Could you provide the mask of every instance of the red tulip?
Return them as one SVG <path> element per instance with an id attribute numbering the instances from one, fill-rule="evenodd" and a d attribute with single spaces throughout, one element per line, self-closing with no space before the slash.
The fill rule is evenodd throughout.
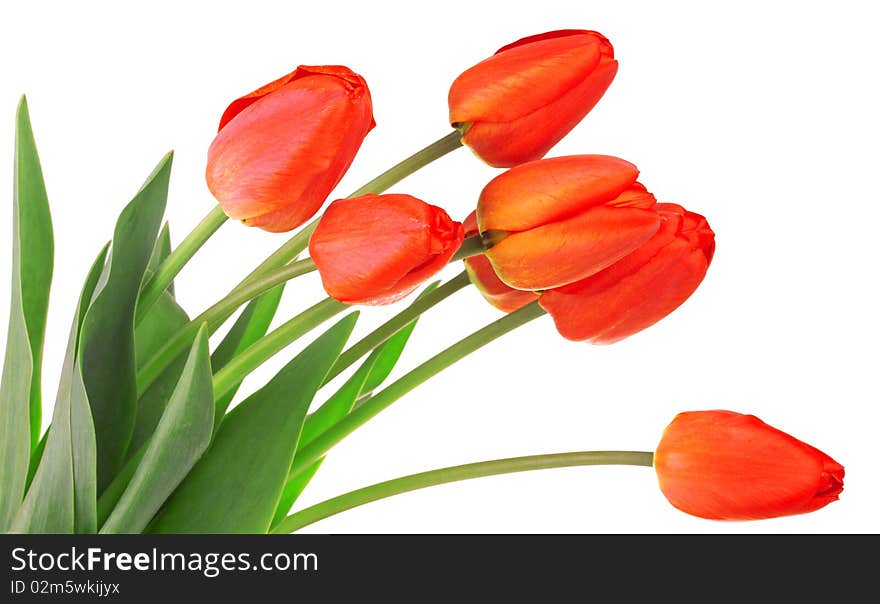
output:
<path id="1" fill-rule="evenodd" d="M 457 127 L 470 123 L 461 140 L 480 157 L 494 167 L 509 167 L 541 158 L 585 117 L 603 95 L 618 71 L 612 46 L 607 39 L 597 32 L 581 30 L 561 30 L 528 37 L 501 48 L 496 54 L 465 71 L 454 80 L 449 92 L 450 123 Z"/>
<path id="2" fill-rule="evenodd" d="M 636 179 L 638 171 L 634 165 L 619 158 L 600 155 L 578 155 L 534 161 L 512 168 L 489 182 L 481 193 L 477 208 L 477 219 L 480 232 L 489 247 L 485 254 L 503 282 L 516 289 L 539 290 L 563 286 L 585 278 L 613 264 L 647 241 L 659 228 L 661 221 L 654 209 L 655 199 Z"/>
<path id="3" fill-rule="evenodd" d="M 343 66 L 300 66 L 293 72 L 233 102 L 222 115 L 218 133 L 209 149 L 206 176 L 208 187 L 229 217 L 268 231 L 283 232 L 299 227 L 316 213 L 347 170 L 367 133 L 375 126 L 369 89 L 362 77 Z"/>
<path id="4" fill-rule="evenodd" d="M 844 468 L 823 452 L 765 423 L 756 417 L 728 411 L 697 411 L 678 414 L 665 430 L 654 456 L 654 463 L 661 490 L 673 506 L 691 515 L 718 520 L 749 520 L 770 518 L 811 512 L 837 500 L 843 488 Z"/>
<path id="5" fill-rule="evenodd" d="M 310 254 L 318 269 L 325 289 L 331 297 L 344 303 L 375 305 L 392 303 L 408 295 L 424 281 L 442 269 L 461 245 L 464 236 L 461 223 L 451 220 L 444 210 L 408 195 L 398 194 L 377 195 L 369 194 L 357 198 L 337 200 L 330 204 L 311 237 L 309 245 Z"/>
<path id="6" fill-rule="evenodd" d="M 695 290 L 704 278 L 714 253 L 714 234 L 703 217 L 674 204 L 663 203 L 653 206 L 662 220 L 660 228 L 655 235 L 633 252 L 607 268 L 587 278 L 565 286 L 544 291 L 540 298 L 540 304 L 553 317 L 558 331 L 566 338 L 579 341 L 588 340 L 595 344 L 608 344 L 627 337 L 652 325 L 680 306 Z"/>
<path id="7" fill-rule="evenodd" d="M 537 294 L 530 291 L 513 289 L 506 285 L 496 274 L 490 262 L 483 254 L 467 257 L 464 261 L 465 267 L 472 284 L 474 284 L 488 302 L 500 310 L 510 313 L 537 299 Z M 475 210 L 467 218 L 463 224 L 466 238 L 478 233 Z"/>

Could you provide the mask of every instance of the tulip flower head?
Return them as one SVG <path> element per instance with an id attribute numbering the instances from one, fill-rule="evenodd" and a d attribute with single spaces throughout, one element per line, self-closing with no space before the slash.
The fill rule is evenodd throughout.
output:
<path id="1" fill-rule="evenodd" d="M 464 234 L 462 224 L 452 220 L 444 210 L 408 195 L 398 194 L 377 195 L 368 194 L 360 197 L 335 201 L 328 207 L 311 237 L 309 245 L 310 254 L 318 269 L 325 289 L 331 297 L 348 304 L 382 305 L 392 303 L 408 295 L 424 281 L 442 269 L 461 245 Z"/>
<path id="2" fill-rule="evenodd" d="M 703 280 L 713 256 L 715 247 L 714 234 L 704 217 L 675 204 L 662 203 L 654 205 L 654 210 L 661 219 L 661 226 L 654 235 L 637 249 L 609 267 L 587 278 L 565 286 L 543 291 L 539 303 L 553 318 L 558 331 L 567 339 L 602 344 L 612 343 L 634 334 L 656 323 L 680 306 L 696 289 Z"/>
<path id="3" fill-rule="evenodd" d="M 452 83 L 448 98 L 451 124 L 464 130 L 462 141 L 487 163 L 495 167 L 510 167 L 541 158 L 585 117 L 604 94 L 616 74 L 618 66 L 611 43 L 598 32 L 582 30 L 560 30 L 523 38 L 498 50 L 494 55 L 463 72 Z"/>
<path id="4" fill-rule="evenodd" d="M 483 254 L 467 257 L 463 261 L 470 280 L 489 303 L 500 310 L 509 313 L 514 311 L 537 299 L 537 294 L 530 291 L 513 289 L 508 286 L 498 277 L 489 261 Z M 478 232 L 476 217 L 476 210 L 468 216 L 463 224 L 466 237 L 475 236 Z"/>
<path id="5" fill-rule="evenodd" d="M 486 255 L 501 280 L 513 289 L 540 290 L 558 287 L 583 279 L 608 267 L 636 249 L 654 235 L 662 221 L 654 209 L 655 199 L 636 179 L 639 171 L 633 164 L 615 157 L 600 155 L 577 155 L 534 161 L 512 168 L 490 181 L 481 192 L 477 207 L 477 223 L 487 248 Z"/>
<path id="6" fill-rule="evenodd" d="M 654 464 L 661 491 L 673 506 L 691 515 L 718 520 L 756 520 L 804 513 L 817 510 L 838 499 L 843 488 L 844 468 L 823 452 L 765 423 L 756 417 L 729 411 L 695 411 L 678 414 L 666 428 L 654 456 Z"/>
<path id="7" fill-rule="evenodd" d="M 302 225 L 318 211 L 351 164 L 366 134 L 375 126 L 369 89 L 362 77 L 343 66 L 300 66 L 293 72 L 231 103 L 221 118 L 218 132 L 208 151 L 206 178 L 209 189 L 229 217 L 271 232 L 288 231 Z"/>

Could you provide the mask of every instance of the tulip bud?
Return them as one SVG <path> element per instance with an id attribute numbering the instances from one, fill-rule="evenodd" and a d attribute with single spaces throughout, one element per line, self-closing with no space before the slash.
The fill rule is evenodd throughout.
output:
<path id="1" fill-rule="evenodd" d="M 350 166 L 366 134 L 375 126 L 369 90 L 363 78 L 343 66 L 300 66 L 293 72 L 231 103 L 221 118 L 218 132 L 208 151 L 206 178 L 208 187 L 229 217 L 271 232 L 289 231 L 303 224 L 316 213 Z"/>
<path id="2" fill-rule="evenodd" d="M 512 289 L 499 279 L 487 258 L 483 254 L 468 257 L 463 260 L 468 275 L 471 281 L 490 304 L 503 311 L 509 313 L 514 311 L 537 299 L 537 294 L 531 291 Z M 466 238 L 478 234 L 476 212 L 472 212 L 463 223 Z"/>
<path id="3" fill-rule="evenodd" d="M 403 298 L 446 265 L 464 240 L 462 224 L 451 219 L 444 210 L 408 195 L 398 194 L 379 195 L 368 194 L 360 197 L 335 201 L 327 208 L 310 239 L 309 252 L 319 271 L 325 289 L 330 296 L 343 303 L 375 305 L 388 304 Z"/>
<path id="4" fill-rule="evenodd" d="M 509 167 L 541 158 L 586 116 L 604 94 L 618 70 L 611 43 L 598 32 L 580 30 L 561 30 L 528 37 L 501 48 L 496 54 L 465 71 L 454 80 L 449 92 L 450 122 L 465 131 L 461 141 L 493 167 Z"/>
<path id="5" fill-rule="evenodd" d="M 659 228 L 661 221 L 654 209 L 655 199 L 636 179 L 638 171 L 634 165 L 619 158 L 600 155 L 577 155 L 534 161 L 513 168 L 490 181 L 482 191 L 477 205 L 477 222 L 487 247 L 486 256 L 503 282 L 516 289 L 539 290 L 563 286 L 585 278 L 613 264 L 647 241 Z"/>
<path id="6" fill-rule="evenodd" d="M 654 464 L 661 491 L 673 506 L 691 515 L 718 520 L 756 520 L 812 512 L 836 500 L 843 489 L 844 468 L 823 452 L 765 423 L 756 417 L 728 411 L 695 411 L 678 414 L 665 430 L 654 456 Z"/>
<path id="7" fill-rule="evenodd" d="M 714 253 L 714 234 L 703 217 L 674 204 L 662 203 L 653 207 L 662 221 L 657 233 L 636 250 L 609 267 L 587 278 L 569 285 L 544 291 L 539 303 L 552 317 L 560 334 L 569 339 L 579 341 L 587 340 L 595 344 L 613 343 L 649 327 L 676 309 L 694 292 L 704 277 Z"/>

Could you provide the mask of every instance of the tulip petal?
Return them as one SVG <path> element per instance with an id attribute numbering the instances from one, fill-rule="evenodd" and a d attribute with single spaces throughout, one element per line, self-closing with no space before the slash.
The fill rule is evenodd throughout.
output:
<path id="1" fill-rule="evenodd" d="M 602 155 L 575 155 L 540 160 L 520 165 L 503 173 L 488 183 L 481 193 L 477 211 L 477 219 L 481 232 L 497 230 L 511 232 L 523 231 L 568 217 L 616 198 L 635 183 L 638 173 L 636 166 L 620 158 Z"/>
<path id="2" fill-rule="evenodd" d="M 583 35 L 590 36 L 606 46 L 605 53 L 613 55 L 613 49 L 609 41 L 601 34 L 595 31 L 589 30 L 567 29 L 563 30 L 555 30 L 525 37 L 499 48 L 495 53 L 496 55 L 517 47 L 527 45 L 546 40 L 563 37 Z"/>
<path id="3" fill-rule="evenodd" d="M 621 259 L 651 238 L 660 226 L 661 220 L 653 210 L 627 207 L 621 208 L 599 206 L 570 218 L 510 235 L 485 252 L 502 281 L 516 289 L 536 290 L 560 287 L 595 274 Z"/>
<path id="4" fill-rule="evenodd" d="M 450 122 L 454 124 L 477 121 L 510 122 L 551 103 L 575 87 L 593 71 L 603 57 L 609 53 L 610 45 L 605 39 L 590 31 L 571 35 L 544 39 L 526 44 L 509 46 L 462 73 L 452 84 L 449 92 Z"/>
<path id="5" fill-rule="evenodd" d="M 551 102 L 513 121 L 498 122 L 475 120 L 462 138 L 463 143 L 473 150 L 482 160 L 494 167 L 510 167 L 543 157 L 590 112 L 602 97 L 616 75 L 618 65 L 616 61 L 610 61 L 599 65 L 579 83 Z M 543 135 L 536 136 L 536 131 Z"/>
<path id="6" fill-rule="evenodd" d="M 496 274 L 489 260 L 483 254 L 464 259 L 465 268 L 471 281 L 477 288 L 486 300 L 495 307 L 505 312 L 510 313 L 532 302 L 539 297 L 534 292 L 514 289 L 505 284 Z"/>
<path id="7" fill-rule="evenodd" d="M 837 499 L 842 489 L 844 468 L 821 451 L 763 422 L 754 416 L 725 411 L 680 413 L 666 429 L 655 453 L 654 462 L 661 490 L 673 506 L 687 513 L 704 518 L 723 520 L 746 520 L 770 518 L 814 511 Z"/>
<path id="8" fill-rule="evenodd" d="M 350 165 L 364 137 L 374 125 L 369 92 L 363 79 L 341 65 L 316 68 L 301 67 L 283 82 L 279 80 L 234 103 L 227 112 L 235 111 L 231 118 L 225 114 L 223 125 L 209 149 L 206 176 L 208 187 L 230 217 L 270 231 L 288 231 L 300 225 L 314 215 Z"/>
<path id="9" fill-rule="evenodd" d="M 655 235 L 633 252 L 607 268 L 589 277 L 562 287 L 546 290 L 541 295 L 540 304 L 552 316 L 560 334 L 568 339 L 596 344 L 608 344 L 618 341 L 652 325 L 672 312 L 694 292 L 705 276 L 714 250 L 714 234 L 703 217 L 674 204 L 662 203 L 653 207 L 663 221 Z M 635 188 L 617 200 L 642 203 Z"/>
<path id="10" fill-rule="evenodd" d="M 594 344 L 608 344 L 621 340 L 654 324 L 675 310 L 695 291 L 707 272 L 708 263 L 702 251 L 690 249 L 684 242 L 676 241 L 663 248 L 653 260 L 638 271 L 615 282 L 612 287 L 601 289 L 601 281 L 610 280 L 610 275 L 597 274 L 598 279 L 589 278 L 565 287 L 546 291 L 541 296 L 540 304 L 553 318 L 557 329 L 563 337 L 576 341 L 589 341 Z"/>
<path id="11" fill-rule="evenodd" d="M 537 299 L 535 292 L 514 289 L 505 284 L 497 275 L 489 260 L 483 255 L 477 255 L 464 259 L 465 268 L 471 282 L 489 303 L 500 310 L 509 313 L 514 311 Z M 475 210 L 463 221 L 464 236 L 469 237 L 478 234 Z"/>
<path id="12" fill-rule="evenodd" d="M 292 72 L 283 76 L 232 102 L 227 108 L 221 118 L 218 128 L 218 133 L 230 121 L 243 110 L 255 102 L 281 88 L 287 84 L 297 79 L 311 75 L 325 74 L 337 77 L 348 83 L 355 90 L 365 85 L 363 79 L 344 66 L 329 65 L 331 66 L 300 66 Z M 376 125 L 373 121 L 371 128 Z"/>
<path id="13" fill-rule="evenodd" d="M 325 290 L 335 299 L 350 304 L 388 304 L 409 294 L 423 281 L 444 267 L 463 241 L 463 229 L 460 223 L 451 220 L 443 210 L 408 195 L 366 195 L 358 198 L 337 200 L 328 207 L 310 240 L 309 251 L 318 268 Z"/>

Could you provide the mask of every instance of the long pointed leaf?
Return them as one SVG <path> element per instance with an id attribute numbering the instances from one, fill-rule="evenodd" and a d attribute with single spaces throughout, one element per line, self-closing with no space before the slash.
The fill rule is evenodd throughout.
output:
<path id="1" fill-rule="evenodd" d="M 120 500 L 102 528 L 100 533 L 141 533 L 167 498 L 186 476 L 210 443 L 214 420 L 214 403 L 207 331 L 203 326 L 196 338 L 179 381 L 167 405 L 144 455 Z"/>
<path id="2" fill-rule="evenodd" d="M 163 372 L 140 397 L 137 402 L 136 418 L 129 449 L 129 456 L 138 449 L 151 437 L 180 378 L 187 359 L 185 354 L 166 368 Z M 189 323 L 188 316 L 166 290 L 159 298 L 135 330 L 135 341 L 136 357 L 138 365 L 148 359 L 183 326 Z"/>
<path id="3" fill-rule="evenodd" d="M 35 473 L 43 455 L 48 434 L 48 429 L 38 443 L 36 448 L 32 452 L 30 458 L 28 472 L 26 482 L 25 493 L 31 484 Z"/>
<path id="4" fill-rule="evenodd" d="M 16 532 L 39 533 L 94 533 L 96 529 L 95 435 L 77 357 L 79 334 L 85 311 L 92 298 L 106 260 L 107 250 L 105 246 L 92 266 L 85 281 L 71 328 L 51 424 L 45 440 L 45 448 L 27 494 L 14 519 L 12 529 Z"/>
<path id="5" fill-rule="evenodd" d="M 134 335 L 134 315 L 138 293 L 157 235 L 166 204 L 171 164 L 171 154 L 167 154 L 162 160 L 133 199 L 120 214 L 114 233 L 108 276 L 88 311 L 82 328 L 80 353 L 83 375 L 92 411 L 97 438 L 98 487 L 101 491 L 110 481 L 124 459 L 134 428 L 136 413 L 136 369 Z"/>
<path id="6" fill-rule="evenodd" d="M 336 393 L 332 396 L 314 413 L 309 416 L 304 423 L 298 446 L 305 446 L 318 434 L 324 429 L 347 414 L 360 394 L 376 362 L 375 355 L 370 355 Z M 273 525 L 286 517 L 295 500 L 299 496 L 320 466 L 323 460 L 318 460 L 311 468 L 288 481 L 286 483 L 273 518 Z"/>
<path id="7" fill-rule="evenodd" d="M 344 417 L 363 396 L 367 396 L 387 378 L 400 356 L 417 322 L 413 321 L 370 355 L 346 383 L 314 413 L 309 416 L 304 424 L 298 447 L 304 447 L 325 430 Z M 317 461 L 308 469 L 287 481 L 273 520 L 273 524 L 283 519 L 314 476 L 322 463 L 323 459 Z"/>
<path id="8" fill-rule="evenodd" d="M 170 227 L 168 222 L 165 222 L 156 240 L 147 267 L 147 274 L 152 275 L 166 258 L 171 254 L 171 250 Z M 172 298 L 175 296 L 174 285 L 172 281 L 166 289 Z M 148 282 L 145 277 L 143 283 Z"/>
<path id="9" fill-rule="evenodd" d="M 415 319 L 375 350 L 371 354 L 345 384 L 317 410 L 308 416 L 304 424 L 298 447 L 306 446 L 317 436 L 347 414 L 361 401 L 384 382 L 398 361 L 419 319 Z M 286 483 L 273 520 L 273 525 L 283 519 L 319 469 L 324 460 L 320 459 L 309 468 L 296 475 Z M 422 291 L 420 298 L 436 288 L 439 282 L 431 284 Z"/>
<path id="10" fill-rule="evenodd" d="M 6 354 L 0 389 L 0 442 L 3 448 L 0 464 L 0 531 L 7 528 L 24 494 L 31 451 L 37 447 L 41 428 L 41 361 L 53 261 L 53 234 L 47 197 L 27 106 L 26 100 L 23 96 L 17 109 L 14 166 L 12 258 L 13 262 L 10 313 Z"/>
<path id="11" fill-rule="evenodd" d="M 135 330 L 135 357 L 139 366 L 147 360 L 165 344 L 184 325 L 188 323 L 190 319 L 185 311 L 168 292 L 163 292 L 155 304 L 146 314 L 144 318 Z M 184 361 L 187 355 L 183 355 Z"/>
<path id="12" fill-rule="evenodd" d="M 135 354 L 138 369 L 185 325 L 189 322 L 189 316 L 174 298 L 174 286 L 172 282 L 151 307 L 140 322 L 136 321 L 135 336 Z M 152 435 L 170 397 L 180 378 L 187 359 L 186 354 L 172 362 L 138 399 L 135 423 L 127 457 L 129 457 L 143 445 Z M 152 274 L 171 253 L 170 229 L 167 221 L 163 226 L 154 245 L 142 284 L 147 282 Z"/>
<path id="13" fill-rule="evenodd" d="M 211 447 L 202 457 L 159 514 L 149 529 L 153 533 L 267 533 L 291 465 L 307 409 L 325 376 L 341 351 L 355 324 L 358 313 L 351 313 L 319 337 L 288 364 L 265 386 L 233 409 L 222 422 Z"/>
<path id="14" fill-rule="evenodd" d="M 47 194 L 30 120 L 26 99 L 22 97 L 17 114 L 15 165 L 15 202 L 18 212 L 16 229 L 20 244 L 20 283 L 25 317 L 33 362 L 31 379 L 30 408 L 31 445 L 35 448 L 40 436 L 41 424 L 41 364 L 49 296 L 53 270 L 54 248 L 53 231 Z"/>

